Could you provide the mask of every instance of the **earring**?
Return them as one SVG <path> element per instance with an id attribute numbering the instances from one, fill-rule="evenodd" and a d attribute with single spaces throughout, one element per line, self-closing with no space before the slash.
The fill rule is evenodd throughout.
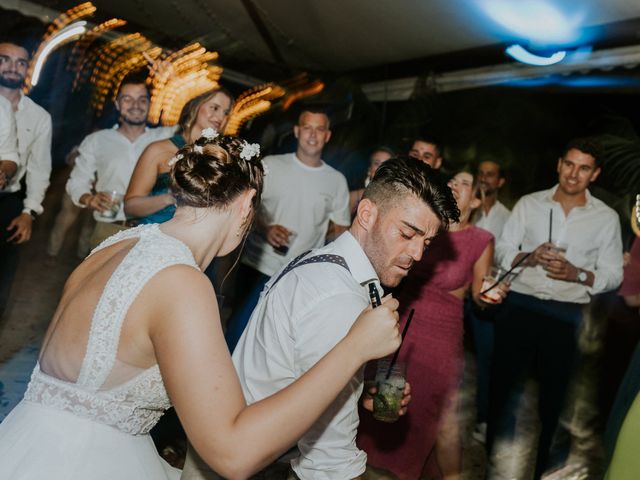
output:
<path id="1" fill-rule="evenodd" d="M 249 216 L 250 215 L 246 215 L 243 219 L 243 220 L 236 233 L 236 236 L 239 237 L 243 233 L 248 222 Z"/>

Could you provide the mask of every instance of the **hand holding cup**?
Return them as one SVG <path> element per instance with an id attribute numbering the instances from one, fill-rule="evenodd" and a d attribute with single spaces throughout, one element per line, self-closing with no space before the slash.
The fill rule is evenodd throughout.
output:
<path id="1" fill-rule="evenodd" d="M 511 282 L 519 272 L 508 272 L 502 268 L 494 265 L 489 272 L 483 277 L 483 282 L 480 291 L 479 299 L 483 302 L 490 305 L 496 305 L 502 303 L 509 291 Z"/>
<path id="2" fill-rule="evenodd" d="M 371 412 L 374 412 L 374 398 L 378 391 L 375 380 L 365 382 L 365 391 L 362 398 L 362 404 L 363 408 Z M 412 399 L 411 394 L 411 386 L 409 382 L 405 382 L 400 403 L 400 408 L 397 413 L 399 417 L 406 414 L 409 405 Z"/>
<path id="3" fill-rule="evenodd" d="M 274 224 L 267 227 L 266 236 L 267 241 L 274 249 L 278 253 L 285 256 L 288 252 L 289 246 L 297 234 L 281 225 Z"/>

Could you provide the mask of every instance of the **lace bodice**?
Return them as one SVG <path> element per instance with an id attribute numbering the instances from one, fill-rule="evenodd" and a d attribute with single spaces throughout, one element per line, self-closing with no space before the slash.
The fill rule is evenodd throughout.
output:
<path id="1" fill-rule="evenodd" d="M 116 362 L 120 333 L 123 321 L 129 308 L 146 283 L 159 271 L 171 265 L 184 264 L 198 268 L 191 252 L 185 244 L 161 232 L 156 224 L 151 224 L 120 232 L 104 241 L 92 253 L 125 239 L 140 238 L 116 269 L 108 281 L 96 307 L 92 320 L 85 354 L 78 379 L 75 383 L 60 380 L 42 372 L 38 363 L 34 370 L 25 396 L 26 400 L 57 408 L 116 428 L 129 434 L 145 434 L 155 425 L 166 409 L 171 406 L 157 365 L 143 371 L 126 382 L 109 389 L 102 389 Z"/>

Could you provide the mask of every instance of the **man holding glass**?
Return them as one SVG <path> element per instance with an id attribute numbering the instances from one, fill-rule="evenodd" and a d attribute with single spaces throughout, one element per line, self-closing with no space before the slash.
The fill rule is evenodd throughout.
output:
<path id="1" fill-rule="evenodd" d="M 551 442 L 565 399 L 566 390 L 572 376 L 577 350 L 576 335 L 583 318 L 583 309 L 590 301 L 592 295 L 617 288 L 622 278 L 622 246 L 619 221 L 616 212 L 590 194 L 588 187 L 600 174 L 600 147 L 591 139 L 574 139 L 566 146 L 557 164 L 558 184 L 552 188 L 524 196 L 517 202 L 496 246 L 496 257 L 507 268 L 519 263 L 527 267 L 512 283 L 510 293 L 496 319 L 494 352 L 491 386 L 487 448 L 495 454 L 496 442 L 509 435 L 509 399 L 520 378 L 532 361 L 539 381 L 539 415 L 541 424 L 534 478 L 541 478 L 547 466 Z"/>
<path id="2" fill-rule="evenodd" d="M 422 162 L 408 158 L 389 160 L 382 165 L 365 191 L 350 229 L 328 245 L 301 256 L 276 273 L 268 283 L 232 356 L 248 403 L 253 403 L 274 393 L 302 376 L 346 335 L 360 312 L 370 304 L 370 289 L 381 294 L 381 284 L 393 288 L 406 276 L 413 264 L 421 259 L 425 249 L 438 232 L 457 220 L 459 213 L 451 191 L 446 185 L 435 180 L 435 172 Z M 315 424 L 298 442 L 298 455 L 291 460 L 290 479 L 329 479 L 342 480 L 359 478 L 366 469 L 366 454 L 356 446 L 356 434 L 359 423 L 358 402 L 363 390 L 363 374 L 362 369 L 352 380 Z M 184 479 L 219 478 L 213 474 L 193 477 L 194 457 L 190 456 L 185 467 Z M 381 302 L 392 300 L 388 297 Z"/>
<path id="3" fill-rule="evenodd" d="M 97 223 L 90 241 L 91 248 L 97 246 L 100 242 L 123 228 L 125 216 L 122 206 L 122 197 L 126 190 L 139 156 L 148 145 L 157 140 L 168 138 L 173 134 L 175 127 L 148 128 L 146 124 L 150 105 L 150 99 L 144 76 L 136 73 L 126 76 L 121 83 L 115 102 L 116 109 L 119 113 L 119 123 L 112 128 L 100 130 L 87 136 L 78 148 L 79 153 L 67 184 L 66 189 L 74 204 L 82 208 L 88 208 L 94 211 L 94 217 Z M 97 176 L 94 188 L 93 183 Z"/>

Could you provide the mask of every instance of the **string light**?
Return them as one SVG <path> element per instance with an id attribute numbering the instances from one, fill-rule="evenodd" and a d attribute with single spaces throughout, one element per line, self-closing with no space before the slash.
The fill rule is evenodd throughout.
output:
<path id="1" fill-rule="evenodd" d="M 24 91 L 27 92 L 38 82 L 40 74 L 49 54 L 57 47 L 77 36 L 82 35 L 86 30 L 86 22 L 77 20 L 93 14 L 97 10 L 89 1 L 76 6 L 59 15 L 49 26 L 43 37 L 43 39 L 33 57 L 26 75 L 25 80 Z"/>
<path id="2" fill-rule="evenodd" d="M 76 73 L 75 74 L 72 90 L 76 90 L 80 84 L 85 82 L 90 71 L 92 70 L 91 63 L 95 58 L 93 55 L 88 54 L 88 50 L 95 40 L 107 32 L 126 25 L 127 21 L 115 18 L 112 18 L 94 27 L 83 35 L 75 44 L 71 53 L 68 66 L 68 70 Z"/>

